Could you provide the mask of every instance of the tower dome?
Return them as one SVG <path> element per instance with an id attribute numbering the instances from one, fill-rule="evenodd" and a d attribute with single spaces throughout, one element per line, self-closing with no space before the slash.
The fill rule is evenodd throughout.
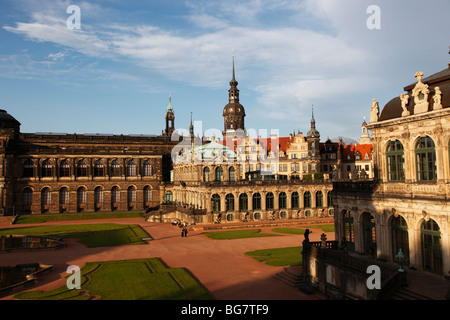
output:
<path id="1" fill-rule="evenodd" d="M 230 81 L 229 98 L 229 103 L 225 106 L 223 110 L 224 124 L 224 137 L 227 131 L 235 132 L 235 131 L 240 129 L 245 130 L 244 122 L 245 114 L 246 116 L 244 107 L 240 104 L 239 99 L 239 91 L 237 88 L 238 83 L 235 78 L 234 55 L 233 53 L 233 63 L 232 80 Z"/>

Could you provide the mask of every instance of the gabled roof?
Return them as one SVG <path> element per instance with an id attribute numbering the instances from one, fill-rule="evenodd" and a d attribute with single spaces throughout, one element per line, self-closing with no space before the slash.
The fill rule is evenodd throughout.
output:
<path id="1" fill-rule="evenodd" d="M 294 139 L 294 137 L 278 137 L 279 151 L 286 152 L 288 148 Z M 274 139 L 268 138 L 257 138 L 253 140 L 261 146 L 266 149 L 268 153 L 271 152 L 272 148 L 272 140 Z M 237 145 L 241 146 L 245 145 L 245 143 L 244 139 L 238 139 L 235 141 L 231 142 L 232 147 L 233 145 L 233 149 L 236 153 Z M 223 140 L 219 143 L 221 143 L 228 146 L 228 145 L 231 141 Z"/>
<path id="2" fill-rule="evenodd" d="M 356 153 L 359 152 L 361 155 L 361 160 L 366 160 L 366 153 L 368 156 L 368 160 L 372 160 L 372 151 L 373 145 L 371 144 L 363 144 L 359 145 L 343 145 L 342 147 L 342 151 L 343 161 L 354 161 Z M 350 156 L 350 158 L 347 157 Z"/>

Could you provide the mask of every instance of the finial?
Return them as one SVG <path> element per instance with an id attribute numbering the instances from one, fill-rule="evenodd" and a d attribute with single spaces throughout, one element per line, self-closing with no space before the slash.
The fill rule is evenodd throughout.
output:
<path id="1" fill-rule="evenodd" d="M 169 104 L 167 108 L 167 111 L 172 111 L 173 109 L 172 105 L 171 104 L 171 96 L 169 93 Z"/>
<path id="2" fill-rule="evenodd" d="M 233 72 L 232 76 L 232 80 L 235 80 L 235 61 L 234 63 L 235 54 L 234 49 L 232 53 L 233 65 L 233 69 L 232 73 Z"/>

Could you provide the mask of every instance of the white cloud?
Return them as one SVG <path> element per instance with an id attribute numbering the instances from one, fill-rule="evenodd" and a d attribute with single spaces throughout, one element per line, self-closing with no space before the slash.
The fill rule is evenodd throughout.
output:
<path id="1" fill-rule="evenodd" d="M 48 58 L 54 61 L 63 60 L 66 55 L 66 52 L 62 51 L 60 52 L 54 53 L 50 53 L 48 56 Z"/>
<path id="2" fill-rule="evenodd" d="M 441 43 L 444 50 L 448 46 L 449 38 L 440 31 L 450 29 L 448 15 L 450 4 L 442 0 L 438 0 L 428 7 L 431 14 L 423 14 L 420 1 L 377 1 L 381 9 L 381 30 L 375 31 L 366 29 L 367 7 L 374 1 L 364 0 L 337 0 L 271 1 L 266 0 L 238 1 L 189 1 L 190 11 L 183 15 L 184 19 L 196 27 L 195 32 L 185 32 L 181 29 L 170 30 L 150 24 L 100 23 L 105 11 L 102 7 L 83 2 L 79 5 L 83 9 L 82 30 L 69 30 L 65 24 L 67 16 L 59 12 L 69 2 L 59 2 L 58 11 L 47 4 L 41 12 L 36 7 L 30 22 L 19 22 L 14 26 L 3 26 L 5 30 L 19 34 L 35 41 L 53 43 L 90 57 L 128 61 L 141 68 L 159 72 L 162 76 L 195 86 L 222 87 L 230 80 L 231 51 L 236 51 L 236 65 L 240 86 L 253 90 L 257 95 L 259 117 L 272 120 L 297 119 L 310 112 L 311 105 L 316 103 L 318 109 L 332 108 L 330 112 L 323 112 L 324 123 L 335 121 L 348 110 L 358 119 L 367 114 L 373 97 L 387 99 L 401 92 L 402 87 L 412 81 L 406 81 L 408 74 L 425 67 L 436 73 L 435 62 L 441 54 L 433 50 Z M 278 12 L 284 12 L 290 27 L 285 24 L 266 26 L 266 18 Z M 295 17 L 306 17 L 315 23 L 316 29 L 295 21 Z M 65 58 L 64 50 L 47 56 L 54 61 Z M 117 72 L 117 76 L 127 78 L 123 73 Z M 92 18 L 97 18 L 95 25 L 91 24 Z M 285 114 L 278 113 L 281 106 Z M 112 17 L 118 13 L 110 10 Z M 446 58 L 444 51 L 441 57 Z"/>

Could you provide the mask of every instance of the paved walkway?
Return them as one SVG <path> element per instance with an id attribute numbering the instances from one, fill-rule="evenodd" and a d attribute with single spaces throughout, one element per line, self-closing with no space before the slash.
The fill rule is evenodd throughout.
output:
<path id="1" fill-rule="evenodd" d="M 159 257 L 170 267 L 183 267 L 189 270 L 209 291 L 217 300 L 319 300 L 324 298 L 320 295 L 307 295 L 272 276 L 278 272 L 282 271 L 283 267 L 268 266 L 249 257 L 244 255 L 245 252 L 261 249 L 300 246 L 303 239 L 303 235 L 291 235 L 283 234 L 278 237 L 267 237 L 229 240 L 212 240 L 201 234 L 203 230 L 190 230 L 187 238 L 182 238 L 178 227 L 167 224 L 153 223 L 147 222 L 140 218 L 125 218 L 120 219 L 47 222 L 39 225 L 87 224 L 98 223 L 138 224 L 153 238 L 144 245 L 132 245 L 109 247 L 88 248 L 74 239 L 67 239 L 68 247 L 53 251 L 33 252 L 29 251 L 0 254 L 2 266 L 26 263 L 42 263 L 54 265 L 53 271 L 40 277 L 40 283 L 26 290 L 49 290 L 65 285 L 66 268 L 70 265 L 77 265 L 81 268 L 86 262 L 130 259 L 154 257 Z M 319 241 L 322 232 L 313 232 L 310 236 L 310 241 Z M 269 233 L 273 227 L 269 226 L 263 226 L 260 231 Z M 28 225 L 19 225 L 13 226 L 3 224 L 0 228 L 11 227 L 23 227 Z M 334 240 L 334 233 L 327 233 L 328 240 Z M 1 299 L 4 300 L 12 299 L 12 295 Z"/>

